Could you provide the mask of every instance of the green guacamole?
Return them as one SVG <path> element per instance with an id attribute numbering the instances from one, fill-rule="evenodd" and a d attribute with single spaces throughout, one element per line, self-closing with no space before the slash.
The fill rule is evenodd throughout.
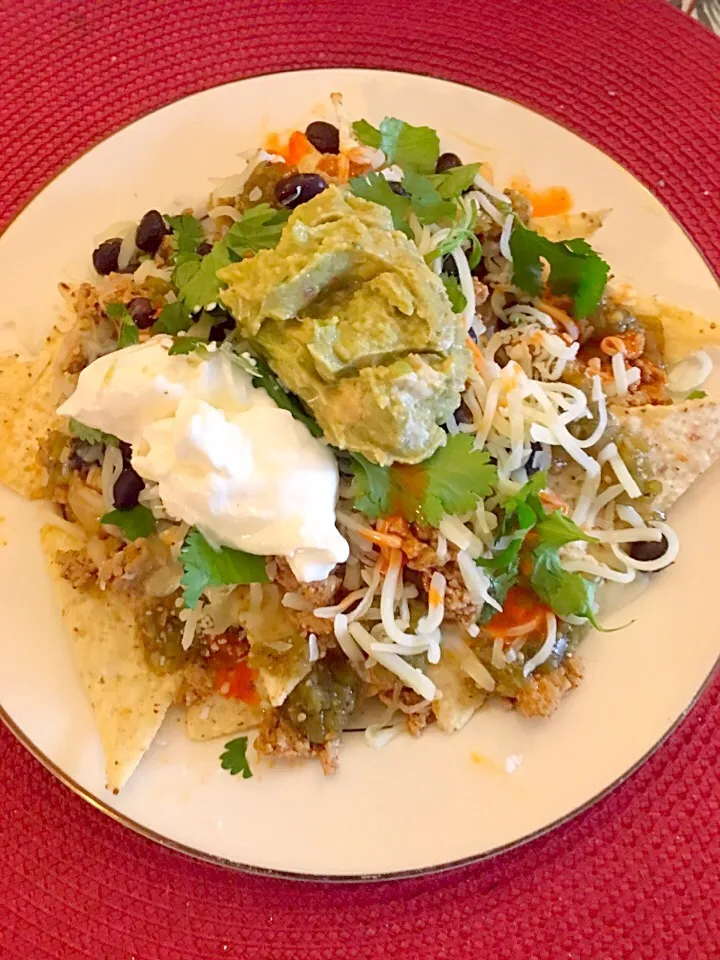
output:
<path id="1" fill-rule="evenodd" d="M 462 321 L 453 314 L 441 282 L 404 235 L 394 230 L 389 210 L 332 187 L 293 211 L 276 248 L 222 269 L 217 275 L 229 285 L 220 296 L 237 321 L 240 331 L 266 359 L 286 388 L 299 396 L 311 410 L 330 444 L 361 453 L 379 464 L 420 462 L 430 456 L 445 439 L 440 426 L 457 407 L 470 365 Z"/>

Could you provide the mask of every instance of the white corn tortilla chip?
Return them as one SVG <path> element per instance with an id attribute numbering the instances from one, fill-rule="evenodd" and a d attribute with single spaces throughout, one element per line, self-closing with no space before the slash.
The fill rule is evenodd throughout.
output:
<path id="1" fill-rule="evenodd" d="M 528 227 L 550 240 L 555 242 L 577 238 L 588 238 L 598 231 L 603 224 L 607 216 L 611 212 L 608 208 L 603 210 L 574 213 L 568 213 L 532 218 Z"/>
<path id="2" fill-rule="evenodd" d="M 720 404 L 711 400 L 699 399 L 668 406 L 646 405 L 625 410 L 617 418 L 623 433 L 639 439 L 646 450 L 646 464 L 653 477 L 662 483 L 662 491 L 655 503 L 658 509 L 667 510 L 681 497 L 701 474 L 705 472 L 720 455 Z"/>
<path id="3" fill-rule="evenodd" d="M 55 592 L 65 625 L 71 637 L 75 663 L 93 710 L 106 761 L 107 788 L 116 794 L 133 772 L 151 743 L 178 691 L 182 678 L 181 674 L 159 675 L 150 670 L 145 660 L 142 641 L 128 605 L 110 591 L 101 593 L 97 588 L 82 590 L 75 588 L 61 576 L 58 555 L 61 551 L 77 549 L 77 542 L 65 532 L 53 526 L 45 526 L 41 532 L 42 545 L 48 559 Z"/>
<path id="4" fill-rule="evenodd" d="M 217 693 L 188 705 L 186 715 L 186 733 L 190 740 L 207 740 L 253 729 L 261 723 L 262 711 L 259 705 L 246 703 L 240 700 L 225 697 Z"/>
<path id="5" fill-rule="evenodd" d="M 442 697 L 433 702 L 433 710 L 439 726 L 444 732 L 451 733 L 457 731 L 467 723 L 484 702 L 487 696 L 462 669 L 450 650 L 444 649 L 439 664 L 428 665 L 425 672 L 442 692 Z"/>
<path id="6" fill-rule="evenodd" d="M 617 301 L 631 311 L 641 320 L 660 321 L 663 330 L 664 340 L 663 354 L 667 363 L 673 365 L 696 351 L 709 347 L 720 347 L 720 319 L 713 319 L 665 302 L 658 298 L 641 296 L 628 286 L 623 286 L 610 293 Z"/>
<path id="7" fill-rule="evenodd" d="M 57 330 L 53 330 L 46 339 L 37 358 L 31 361 L 25 361 L 13 356 L 0 357 L 0 430 L 3 440 L 0 450 L 0 481 L 26 498 L 39 498 L 43 496 L 46 474 L 37 457 L 38 445 L 52 428 L 56 419 L 53 389 L 55 377 L 53 361 L 64 334 Z"/>
<path id="8" fill-rule="evenodd" d="M 668 510 L 711 465 L 720 455 L 720 403 L 707 399 L 685 401 L 680 404 L 656 406 L 649 405 L 627 408 L 613 407 L 613 415 L 622 433 L 639 440 L 648 472 L 662 484 L 662 490 L 654 504 L 659 510 Z M 572 508 L 577 501 L 585 475 L 584 471 L 574 463 L 558 473 L 550 475 L 549 487 Z"/>

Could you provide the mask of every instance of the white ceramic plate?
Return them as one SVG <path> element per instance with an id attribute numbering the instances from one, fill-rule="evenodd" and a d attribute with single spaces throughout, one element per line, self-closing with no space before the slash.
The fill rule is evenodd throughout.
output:
<path id="1" fill-rule="evenodd" d="M 432 728 L 418 742 L 402 736 L 379 752 L 366 746 L 362 734 L 347 735 L 337 776 L 325 779 L 318 764 L 288 767 L 254 763 L 254 779 L 231 778 L 219 765 L 222 742 L 199 744 L 185 740 L 179 716 L 170 716 L 136 774 L 117 798 L 105 792 L 100 746 L 53 600 L 38 541 L 39 508 L 0 490 L 0 599 L 5 618 L 0 640 L 0 703 L 8 720 L 30 748 L 66 782 L 127 825 L 198 855 L 254 869 L 334 878 L 430 870 L 481 857 L 540 833 L 582 808 L 632 770 L 689 708 L 711 671 L 719 650 L 715 617 L 715 573 L 705 546 L 720 540 L 720 517 L 713 489 L 720 475 L 711 471 L 676 509 L 672 520 L 682 538 L 682 555 L 620 619 L 635 621 L 624 631 L 591 636 L 583 647 L 587 678 L 550 720 L 529 720 L 500 708 L 484 710 L 452 738 Z M 301 126 L 321 114 L 331 91 L 342 91 L 350 118 L 396 116 L 440 130 L 443 149 L 454 149 L 466 161 L 490 159 L 500 183 L 523 171 L 537 185 L 569 185 L 579 209 L 614 208 L 596 242 L 621 278 L 631 278 L 640 289 L 720 318 L 720 292 L 700 254 L 662 206 L 623 168 L 568 131 L 514 103 L 447 82 L 396 73 L 338 70 L 267 76 L 223 86 L 185 99 L 131 125 L 90 151 L 41 191 L 0 239 L 0 289 L 4 292 L 0 347 L 30 343 L 48 328 L 59 306 L 57 281 L 88 279 L 93 238 L 114 222 L 138 218 L 151 206 L 168 212 L 205 198 L 209 179 L 238 171 L 237 153 L 258 144 L 268 131 Z"/>

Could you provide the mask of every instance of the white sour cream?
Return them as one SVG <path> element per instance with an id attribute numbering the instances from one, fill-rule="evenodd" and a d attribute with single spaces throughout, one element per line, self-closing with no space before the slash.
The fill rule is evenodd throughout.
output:
<path id="1" fill-rule="evenodd" d="M 220 350 L 205 360 L 193 354 L 168 356 L 172 338 L 158 335 L 147 342 L 101 357 L 81 372 L 76 391 L 57 411 L 86 425 L 113 434 L 133 447 L 132 465 L 144 479 L 158 484 L 158 494 L 169 517 L 198 527 L 213 542 L 255 554 L 284 556 L 298 579 L 303 582 L 324 579 L 336 563 L 346 561 L 349 547 L 334 525 L 338 480 L 337 464 L 331 451 L 288 412 L 279 408 L 263 389 L 254 387 L 251 377 Z"/>

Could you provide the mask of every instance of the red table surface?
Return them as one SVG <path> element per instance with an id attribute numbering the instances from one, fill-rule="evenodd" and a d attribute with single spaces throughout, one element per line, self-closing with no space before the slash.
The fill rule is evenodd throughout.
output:
<path id="1" fill-rule="evenodd" d="M 205 960 L 216 958 L 276 960 L 540 958 L 684 960 L 720 957 L 719 806 L 720 684 L 717 680 L 679 729 L 636 775 L 589 811 L 550 835 L 494 860 L 434 878 L 351 886 L 301 884 L 227 872 L 156 847 L 105 818 L 55 781 L 4 728 L 0 732 L 0 959 Z M 619 160 L 645 182 L 685 226 L 716 271 L 720 268 L 720 44 L 705 30 L 658 0 L 358 0 L 194 0 L 25 0 L 0 0 L 0 221 L 6 223 L 44 182 L 84 150 L 128 122 L 186 94 L 237 78 L 281 70 L 338 66 L 392 68 L 452 79 L 516 99 L 566 124 Z M 678 637 L 678 654 L 693 638 Z"/>

